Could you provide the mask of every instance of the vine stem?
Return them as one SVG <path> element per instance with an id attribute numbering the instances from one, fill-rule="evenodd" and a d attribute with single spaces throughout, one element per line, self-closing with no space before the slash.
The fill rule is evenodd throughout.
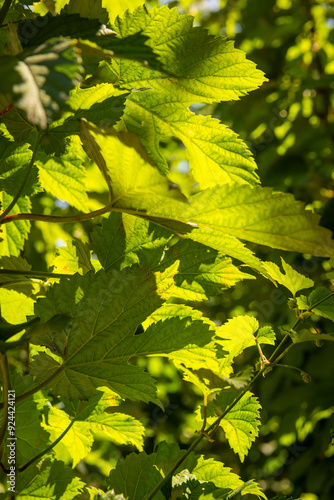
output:
<path id="1" fill-rule="evenodd" d="M 8 367 L 8 363 L 6 354 L 0 353 L 0 364 L 3 377 L 3 396 L 4 400 L 3 405 L 3 417 L 1 426 L 0 431 L 0 443 L 2 442 L 7 428 L 8 414 L 8 392 L 10 389 L 10 379 Z"/>
<path id="2" fill-rule="evenodd" d="M 155 487 L 144 500 L 152 500 L 154 497 L 169 480 L 178 468 L 203 439 L 204 437 L 211 436 L 217 429 L 221 421 L 235 406 L 253 385 L 257 379 L 261 377 L 269 367 L 275 366 L 278 362 L 294 345 L 292 342 L 275 360 L 275 357 L 289 336 L 287 333 L 269 358 L 269 363 L 262 367 L 245 388 L 241 392 L 238 396 L 210 426 L 205 431 L 201 430 L 201 434 L 197 437 L 189 448 L 176 463 L 159 483 Z M 329 298 L 334 295 L 334 291 L 327 296 L 320 300 L 315 304 L 306 310 L 310 311 L 315 307 Z M 290 331 L 295 329 L 301 321 L 301 318 L 297 318 Z"/>
<path id="3" fill-rule="evenodd" d="M 10 212 L 15 205 L 21 195 L 22 192 L 27 182 L 33 166 L 34 164 L 37 151 L 40 139 L 40 133 L 38 133 L 36 141 L 31 159 L 24 178 L 18 191 L 11 202 L 8 206 L 0 216 L 0 224 L 2 220 L 3 221 Z"/>
<path id="4" fill-rule="evenodd" d="M 5 0 L 5 1 L 1 9 L 0 14 L 0 26 L 2 25 L 7 15 L 9 9 L 12 2 L 12 0 Z"/>
<path id="5" fill-rule="evenodd" d="M 0 220 L 1 224 L 22 220 L 35 220 L 43 222 L 59 223 L 63 223 L 76 222 L 91 219 L 104 214 L 110 211 L 110 203 L 104 207 L 100 209 L 88 213 L 69 216 L 55 216 L 40 214 L 23 213 L 7 215 L 1 219 L 0 215 Z"/>
<path id="6" fill-rule="evenodd" d="M 71 274 L 57 273 L 48 272 L 40 271 L 36 271 L 30 270 L 32 271 L 5 269 L 0 269 L 0 276 L 3 275 L 13 275 L 42 278 L 46 280 L 50 278 L 59 278 L 68 276 L 72 276 Z M 15 280 L 15 284 L 17 283 Z"/>
<path id="7" fill-rule="evenodd" d="M 152 500 L 154 497 L 160 490 L 168 481 L 169 479 L 183 462 L 189 455 L 198 445 L 203 439 L 211 431 L 211 436 L 217 428 L 220 422 L 233 408 L 240 400 L 244 395 L 251 387 L 256 380 L 260 377 L 267 367 L 263 367 L 253 378 L 234 401 L 228 406 L 219 418 L 204 431 L 199 435 L 188 449 L 176 463 L 166 475 L 156 486 L 144 500 Z"/>
<path id="8" fill-rule="evenodd" d="M 59 437 L 44 450 L 38 454 L 22 466 L 18 468 L 18 471 L 21 472 L 28 468 L 28 467 L 48 453 L 48 452 L 52 450 L 54 446 L 56 446 L 61 440 L 68 432 L 71 428 L 75 422 L 75 418 L 72 419 L 70 423 L 65 430 L 61 433 Z"/>

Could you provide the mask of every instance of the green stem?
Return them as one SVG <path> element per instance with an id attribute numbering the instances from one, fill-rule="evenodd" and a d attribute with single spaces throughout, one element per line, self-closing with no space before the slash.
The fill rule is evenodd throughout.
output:
<path id="1" fill-rule="evenodd" d="M 154 497 L 169 480 L 170 478 L 178 468 L 189 455 L 198 445 L 203 439 L 206 436 L 202 433 L 203 434 L 199 435 L 189 448 L 175 464 L 172 468 L 162 480 L 161 480 L 144 500 L 152 500 Z"/>
<path id="2" fill-rule="evenodd" d="M 70 274 L 57 273 L 38 271 L 13 270 L 5 269 L 0 269 L 0 277 L 3 273 L 3 275 L 10 275 L 27 276 L 42 278 L 46 280 L 50 278 L 60 278 L 64 276 L 73 276 Z M 14 284 L 18 283 L 15 281 L 16 282 L 11 282 Z"/>
<path id="3" fill-rule="evenodd" d="M 31 159 L 24 178 L 18 191 L 9 205 L 0 216 L 0 224 L 2 220 L 3 221 L 10 212 L 15 205 L 21 195 L 30 175 L 35 159 L 39 143 L 40 138 L 40 134 L 38 134 L 36 142 Z"/>
<path id="4" fill-rule="evenodd" d="M 28 397 L 34 394 L 48 385 L 51 380 L 63 369 L 63 366 L 61 366 L 49 377 L 45 380 L 39 384 L 28 391 L 16 397 L 16 401 L 18 402 L 23 400 Z M 4 403 L 0 403 L 0 409 L 4 408 Z"/>
<path id="5" fill-rule="evenodd" d="M 316 307 L 320 304 L 325 301 L 331 297 L 333 297 L 334 296 L 334 292 L 329 293 L 326 297 L 325 297 L 314 304 L 313 303 L 312 307 L 308 307 L 307 311 L 309 312 L 310 311 Z"/>
<path id="6" fill-rule="evenodd" d="M 249 383 L 243 390 L 239 395 L 229 406 L 217 420 L 212 424 L 203 432 L 198 436 L 189 448 L 176 463 L 166 475 L 156 486 L 146 498 L 145 496 L 145 500 L 151 500 L 154 498 L 155 494 L 159 492 L 162 487 L 168 482 L 170 478 L 178 468 L 203 439 L 208 434 L 213 430 L 216 430 L 220 422 L 226 415 L 239 401 L 244 395 L 251 387 L 256 380 L 260 377 L 267 367 L 264 367 L 257 373 Z"/>
<path id="7" fill-rule="evenodd" d="M 288 345 L 286 349 L 270 364 L 271 368 L 276 365 L 281 358 L 287 354 L 287 352 L 295 345 L 293 342 L 289 345 Z"/>
<path id="8" fill-rule="evenodd" d="M 0 284 L 0 288 L 10 288 L 14 286 L 25 284 L 40 283 L 45 283 L 41 280 L 37 279 L 20 279 L 18 280 L 14 280 L 7 282 L 1 282 Z"/>
<path id="9" fill-rule="evenodd" d="M 5 0 L 5 1 L 1 9 L 0 14 L 0 26 L 2 25 L 7 15 L 9 9 L 12 2 L 12 0 Z"/>
<path id="10" fill-rule="evenodd" d="M 307 312 L 309 312 L 323 302 L 334 296 L 334 292 L 330 292 L 329 294 L 314 304 L 313 304 L 306 309 Z M 287 333 L 272 354 L 269 359 L 269 362 L 271 362 L 283 345 L 288 338 L 290 338 L 289 333 Z M 294 324 L 293 325 L 290 329 L 290 332 L 296 329 L 300 322 L 302 321 L 300 317 L 297 317 Z M 277 359 L 274 364 L 276 364 L 278 361 L 293 344 L 290 345 Z M 270 366 L 273 366 L 272 362 Z"/>
<path id="11" fill-rule="evenodd" d="M 224 411 L 205 431 L 201 430 L 201 433 L 195 440 L 189 448 L 176 463 L 159 483 L 155 487 L 147 497 L 145 497 L 145 500 L 152 500 L 154 497 L 169 480 L 178 468 L 195 448 L 197 447 L 204 437 L 211 436 L 217 429 L 222 419 L 232 410 L 245 394 L 253 385 L 257 379 L 263 375 L 268 368 L 268 366 L 274 367 L 280 359 L 293 347 L 294 343 L 292 343 L 275 359 L 274 359 L 276 355 L 289 336 L 287 333 L 272 354 L 269 359 L 270 364 L 265 365 L 261 369 L 241 392 L 239 395 Z M 334 295 L 334 292 L 333 292 L 311 307 L 308 308 L 309 311 L 317 305 Z M 290 331 L 295 329 L 302 320 L 298 317 L 290 330 Z"/>
<path id="12" fill-rule="evenodd" d="M 292 369 L 299 372 L 300 373 L 301 373 L 304 371 L 299 368 L 295 366 L 282 364 L 278 363 L 275 363 L 276 366 Z"/>
<path id="13" fill-rule="evenodd" d="M 73 425 L 75 421 L 75 419 L 73 419 L 67 427 L 56 440 L 52 443 L 44 450 L 38 454 L 30 460 L 24 465 L 18 468 L 18 471 L 21 472 L 28 468 L 28 467 L 48 453 L 50 451 L 51 451 L 54 446 L 56 446 L 67 433 Z"/>
<path id="14" fill-rule="evenodd" d="M 8 415 L 8 392 L 10 389 L 10 379 L 8 367 L 7 356 L 4 354 L 0 353 L 0 364 L 3 377 L 3 396 L 4 400 L 3 405 L 3 417 L 1 426 L 0 431 L 0 443 L 2 443 L 7 427 Z"/>
<path id="15" fill-rule="evenodd" d="M 76 222 L 91 219 L 104 214 L 110 211 L 110 204 L 102 208 L 89 213 L 81 214 L 70 216 L 55 216 L 40 214 L 21 213 L 17 214 L 8 215 L 3 218 L 1 224 L 23 220 L 34 220 L 43 222 L 58 223 L 63 223 Z"/>

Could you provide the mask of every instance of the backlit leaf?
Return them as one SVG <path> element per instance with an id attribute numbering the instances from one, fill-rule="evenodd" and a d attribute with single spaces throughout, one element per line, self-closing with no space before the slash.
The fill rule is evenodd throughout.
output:
<path id="1" fill-rule="evenodd" d="M 259 417 L 259 410 L 261 407 L 257 399 L 250 392 L 246 392 L 242 398 L 238 402 L 225 416 L 220 423 L 225 432 L 228 441 L 231 447 L 239 456 L 242 463 L 247 454 L 252 443 L 258 435 L 258 429 L 260 424 Z M 238 392 L 230 390 L 231 391 L 223 391 L 217 395 L 213 403 L 215 411 L 218 416 L 231 404 L 238 395 Z"/>
<path id="2" fill-rule="evenodd" d="M 148 43 L 158 55 L 161 66 L 170 73 L 166 76 L 162 76 L 159 67 L 151 70 L 128 64 L 114 72 L 118 73 L 119 85 L 133 88 L 152 87 L 167 93 L 172 92 L 177 88 L 182 94 L 184 101 L 191 102 L 213 102 L 237 99 L 241 96 L 259 87 L 265 79 L 262 72 L 256 69 L 255 64 L 247 60 L 243 51 L 235 49 L 232 41 L 227 41 L 226 38 L 210 35 L 207 30 L 200 27 L 193 28 L 193 17 L 186 15 L 179 15 L 177 8 L 162 7 L 149 9 L 145 6 L 139 8 L 132 14 L 126 13 L 123 18 L 118 18 L 114 24 L 115 31 L 123 37 L 140 31 L 149 37 Z"/>
<path id="3" fill-rule="evenodd" d="M 289 289 L 294 297 L 297 292 L 303 289 L 312 287 L 314 285 L 314 281 L 306 277 L 298 272 L 285 262 L 283 258 L 281 257 L 282 266 L 285 273 L 282 273 L 277 265 L 271 262 L 264 262 L 263 264 L 267 271 L 273 279 L 284 286 Z"/>
<path id="4" fill-rule="evenodd" d="M 23 248 L 25 240 L 28 236 L 30 227 L 30 222 L 26 220 L 14 221 L 10 223 L 1 225 L 0 236 L 0 256 L 18 256 Z M 29 213 L 31 206 L 29 199 L 26 197 L 20 197 L 9 214 L 22 213 Z M 12 196 L 9 195 L 4 192 L 0 192 L 0 203 L 2 208 L 6 209 L 13 200 Z"/>

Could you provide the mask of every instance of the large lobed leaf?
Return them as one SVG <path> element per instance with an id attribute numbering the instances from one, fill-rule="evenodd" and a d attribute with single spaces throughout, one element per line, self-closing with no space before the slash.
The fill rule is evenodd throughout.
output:
<path id="1" fill-rule="evenodd" d="M 186 148 L 187 156 L 193 175 L 202 190 L 219 184 L 232 184 L 237 183 L 255 185 L 260 181 L 255 171 L 256 167 L 255 161 L 245 143 L 232 131 L 215 119 L 209 116 L 195 115 L 181 103 L 182 97 L 176 92 L 171 96 L 166 96 L 161 92 L 148 90 L 140 92 L 133 92 L 127 101 L 123 119 L 118 128 L 122 130 L 128 130 L 138 134 L 146 151 L 162 172 L 167 172 L 167 163 L 160 150 L 159 142 L 166 137 L 176 137 L 181 140 Z"/>
<path id="2" fill-rule="evenodd" d="M 229 445 L 239 456 L 242 463 L 247 454 L 252 443 L 258 435 L 260 423 L 259 417 L 260 417 L 259 411 L 261 407 L 256 397 L 251 392 L 246 392 L 230 411 L 226 414 L 220 422 L 221 427 L 224 429 Z M 232 404 L 239 394 L 239 391 L 229 390 L 225 390 L 220 392 L 209 406 L 209 414 L 208 423 L 212 423 Z"/>
<path id="3" fill-rule="evenodd" d="M 151 313 L 162 304 L 162 298 L 167 298 L 170 294 L 169 290 L 173 284 L 172 277 L 176 271 L 175 265 L 163 272 L 153 274 L 147 270 L 136 267 L 124 269 L 121 273 L 111 270 L 107 272 L 100 272 L 93 276 L 89 273 L 82 277 L 75 275 L 69 281 L 61 280 L 59 285 L 55 285 L 46 298 L 38 302 L 36 312 L 45 321 L 55 314 L 70 314 L 74 319 L 64 330 L 39 339 L 34 336 L 34 342 L 56 347 L 62 359 L 62 365 L 43 352 L 37 356 L 33 364 L 33 372 L 40 382 L 47 380 L 55 392 L 72 399 L 90 397 L 98 386 L 106 386 L 123 397 L 146 401 L 156 401 L 154 382 L 144 371 L 128 362 L 134 356 L 162 355 L 181 360 L 187 355 L 187 363 L 196 366 L 204 362 L 207 352 L 212 352 L 205 347 L 210 344 L 214 331 L 208 323 L 199 320 L 190 322 L 188 318 L 170 317 L 162 321 L 152 323 L 143 334 L 134 335 L 137 327 Z"/>
<path id="4" fill-rule="evenodd" d="M 245 262 L 252 261 L 252 255 L 237 244 L 237 249 L 233 250 L 230 237 L 236 238 L 281 249 L 308 253 L 313 255 L 330 256 L 334 254 L 334 247 L 330 231 L 319 226 L 319 216 L 305 209 L 301 202 L 297 202 L 291 194 L 275 193 L 270 188 L 252 187 L 245 185 L 220 185 L 202 191 L 186 200 L 177 190 L 171 189 L 166 178 L 151 165 L 134 134 L 126 133 L 115 133 L 105 134 L 95 128 L 83 124 L 82 131 L 83 140 L 87 141 L 86 150 L 89 155 L 98 165 L 102 163 L 108 174 L 113 192 L 112 209 L 143 217 L 173 231 L 196 240 L 232 256 L 239 254 L 242 260 L 245 255 Z"/>
<path id="5" fill-rule="evenodd" d="M 131 63 L 111 68 L 117 76 L 119 85 L 128 88 L 152 87 L 163 92 L 173 93 L 176 88 L 182 92 L 183 100 L 189 102 L 214 102 L 235 99 L 259 87 L 265 79 L 262 72 L 258 70 L 253 62 L 247 60 L 243 51 L 235 49 L 232 42 L 222 37 L 216 37 L 209 34 L 207 30 L 200 27 L 193 28 L 193 17 L 188 15 L 179 15 L 177 8 L 170 8 L 166 6 L 149 10 L 145 5 L 136 9 L 134 13 L 126 13 L 122 18 L 118 18 L 113 25 L 115 30 L 122 38 L 140 31 L 149 38 L 147 42 L 158 56 L 160 65 L 153 69 Z M 168 71 L 169 75 L 161 74 L 160 67 Z"/>

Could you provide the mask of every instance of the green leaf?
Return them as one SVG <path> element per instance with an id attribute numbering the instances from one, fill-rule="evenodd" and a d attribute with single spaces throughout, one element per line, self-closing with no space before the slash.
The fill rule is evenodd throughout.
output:
<path id="1" fill-rule="evenodd" d="M 101 226 L 95 226 L 91 235 L 92 246 L 105 270 L 112 268 L 121 269 L 133 264 L 138 263 L 143 266 L 147 265 L 152 269 L 158 265 L 162 258 L 165 247 L 172 236 L 170 232 L 143 219 L 129 215 L 114 212 L 110 214 L 109 219 L 104 219 Z"/>
<path id="2" fill-rule="evenodd" d="M 19 498 L 23 500 L 30 500 L 34 498 L 50 500 L 72 500 L 77 495 L 83 491 L 84 483 L 78 477 L 74 477 L 71 469 L 65 466 L 63 462 L 55 460 L 51 464 L 49 460 L 45 460 L 40 467 L 34 466 L 30 467 L 19 476 L 16 489 Z"/>
<path id="3" fill-rule="evenodd" d="M 5 288 L 9 290 L 15 290 L 24 294 L 27 296 L 31 295 L 36 285 L 36 280 L 35 282 L 31 281 L 25 277 L 25 272 L 31 270 L 31 267 L 26 260 L 19 256 L 5 256 L 0 258 L 0 267 L 1 271 L 0 276 L 0 288 Z M 6 273 L 5 271 L 19 271 L 23 273 L 21 275 L 17 274 Z M 40 282 L 41 288 L 43 284 Z"/>
<path id="4" fill-rule="evenodd" d="M 27 143 L 18 144 L 15 142 L 11 142 L 0 137 L 0 160 L 1 164 L 0 181 L 0 191 L 4 191 L 11 196 L 15 196 L 26 174 L 27 169 L 32 156 L 32 152 Z M 27 182 L 22 192 L 22 196 L 30 196 L 39 191 L 37 175 L 37 171 L 34 167 L 30 174 Z"/>
<path id="5" fill-rule="evenodd" d="M 129 415 L 123 414 L 118 412 L 112 413 L 106 411 L 111 404 L 110 398 L 108 392 L 102 394 L 99 392 L 83 405 L 75 400 L 73 403 L 75 407 L 75 421 L 71 428 L 61 441 L 54 447 L 55 455 L 65 461 L 68 457 L 73 463 L 73 468 L 82 459 L 86 457 L 92 446 L 95 434 L 104 440 L 110 440 L 119 445 L 135 445 L 140 451 L 143 447 L 143 440 L 144 428 L 142 424 L 134 418 Z M 43 426 L 50 434 L 53 441 L 67 428 L 71 421 L 67 413 L 57 408 L 51 408 L 47 421 Z"/>
<path id="6" fill-rule="evenodd" d="M 30 316 L 34 314 L 34 309 L 35 299 L 34 292 L 38 291 L 39 287 L 33 287 L 30 289 L 30 293 L 26 294 L 12 289 L 0 288 L 0 292 L 1 314 L 4 319 L 10 323 L 14 324 L 18 324 L 23 323 L 27 320 L 27 316 Z"/>
<path id="7" fill-rule="evenodd" d="M 262 327 L 258 330 L 257 337 L 256 335 L 257 340 L 260 344 L 264 344 L 275 345 L 276 336 L 274 331 L 270 325 Z"/>
<path id="8" fill-rule="evenodd" d="M 155 458 L 156 454 L 147 455 L 144 451 L 137 455 L 134 453 L 129 454 L 123 462 L 118 462 L 115 470 L 111 471 L 109 481 L 109 487 L 115 490 L 115 494 L 123 494 L 127 498 L 134 500 L 143 500 L 162 479 L 160 472 L 155 467 Z M 154 496 L 154 500 L 165 500 L 165 498 L 160 491 Z"/>
<path id="9" fill-rule="evenodd" d="M 267 498 L 256 483 L 249 485 L 241 480 L 237 474 L 233 473 L 229 467 L 225 467 L 223 463 L 215 460 L 211 458 L 207 459 L 200 455 L 196 455 L 192 452 L 180 466 L 175 473 L 176 475 L 185 470 L 187 474 L 195 476 L 198 481 L 208 483 L 214 484 L 216 488 L 220 488 L 230 493 L 237 488 L 244 487 L 243 495 L 247 493 L 251 493 L 251 488 L 253 493 L 266 499 Z M 176 443 L 168 443 L 164 441 L 158 444 L 155 450 L 156 454 L 155 465 L 160 471 L 164 478 L 171 468 L 180 458 L 184 453 Z M 225 498 L 225 494 L 223 497 L 220 496 L 216 498 Z"/>
<path id="10" fill-rule="evenodd" d="M 227 367 L 232 364 L 234 358 L 243 352 L 246 348 L 256 345 L 256 335 L 255 335 L 259 328 L 259 324 L 256 318 L 246 315 L 242 316 L 237 316 L 229 320 L 216 330 L 217 343 L 222 346 L 224 350 L 228 353 L 221 361 L 221 367 Z M 257 338 L 258 342 L 266 344 L 268 343 L 272 344 L 274 343 L 273 332 L 266 327 L 264 328 Z"/>
<path id="11" fill-rule="evenodd" d="M 47 403 L 47 400 L 41 391 L 39 391 L 21 401 L 15 401 L 14 413 L 16 445 L 15 447 L 17 463 L 18 468 L 34 457 L 49 445 L 49 434 L 41 427 L 41 415 L 43 408 Z M 16 398 L 34 387 L 34 383 L 32 377 L 28 375 L 24 376 L 17 372 L 11 372 L 11 379 L 12 387 L 15 391 Z M 7 431 L 4 442 L 9 443 L 9 436 Z M 10 449 L 6 448 L 5 452 L 6 456 Z"/>
<path id="12" fill-rule="evenodd" d="M 220 423 L 225 432 L 228 442 L 232 448 L 239 456 L 242 463 L 252 443 L 258 434 L 258 428 L 260 424 L 259 417 L 259 410 L 261 407 L 256 398 L 250 392 L 246 392 L 238 402 L 225 416 Z M 218 416 L 235 400 L 239 393 L 236 391 L 229 390 L 223 391 L 217 395 L 213 403 L 215 411 Z"/>
<path id="13" fill-rule="evenodd" d="M 217 359 L 217 350 L 215 343 L 212 339 L 215 332 L 215 324 L 207 318 L 204 317 L 200 312 L 182 304 L 164 304 L 161 308 L 157 309 L 143 324 L 146 333 L 151 336 L 151 332 L 157 331 L 161 337 L 165 337 L 160 345 L 160 350 L 164 344 L 165 353 L 169 352 L 168 357 L 174 360 L 175 364 L 183 371 L 186 365 L 193 370 L 203 368 L 219 371 L 219 363 Z M 171 352 L 168 348 L 172 341 L 175 346 Z M 182 349 L 178 350 L 177 342 L 180 342 Z M 172 337 L 173 328 L 175 330 L 175 335 L 178 339 Z M 187 347 L 187 336 L 189 344 Z M 173 287 L 170 293 L 173 294 Z"/>
<path id="14" fill-rule="evenodd" d="M 18 256 L 23 248 L 25 240 L 28 236 L 30 227 L 30 222 L 25 220 L 15 221 L 6 224 L 2 224 L 0 232 L 0 256 Z M 31 205 L 29 199 L 26 197 L 20 197 L 9 214 L 20 213 L 29 213 Z M 4 192 L 0 192 L 0 206 L 4 209 L 11 204 L 13 197 Z"/>
<path id="15" fill-rule="evenodd" d="M 285 273 L 282 273 L 277 265 L 271 262 L 264 262 L 263 264 L 266 270 L 271 277 L 279 283 L 286 287 L 295 296 L 297 292 L 303 289 L 312 287 L 314 285 L 314 281 L 306 277 L 295 270 L 291 266 L 285 262 L 283 258 L 281 257 L 282 266 Z"/>
<path id="16" fill-rule="evenodd" d="M 180 261 L 178 273 L 175 278 L 176 283 L 173 292 L 173 296 L 188 300 L 202 300 L 220 292 L 225 288 L 232 286 L 240 280 L 253 277 L 240 271 L 232 264 L 232 260 L 219 255 L 217 251 L 211 250 L 203 245 L 187 241 L 180 241 L 165 252 L 165 247 L 172 236 L 171 233 L 145 220 L 125 214 L 112 213 L 107 220 L 103 220 L 102 227 L 96 226 L 93 231 L 92 238 L 93 247 L 101 263 L 106 270 L 111 266 L 120 269 L 132 264 L 148 265 L 152 270 L 162 271 L 171 265 L 175 260 Z"/>
<path id="17" fill-rule="evenodd" d="M 74 87 L 80 77 L 80 66 L 74 40 L 64 40 L 55 38 L 38 47 L 31 52 L 27 51 L 23 52 L 19 58 L 12 56 L 0 56 L 0 92 L 9 92 L 17 107 L 25 111 L 28 121 L 39 126 L 43 129 L 60 114 L 63 103 L 68 97 L 70 89 Z"/>
<path id="18" fill-rule="evenodd" d="M 303 296 L 297 297 L 297 304 L 299 309 L 312 311 L 314 313 L 331 320 L 334 321 L 334 302 L 333 295 L 331 296 L 331 292 L 325 287 L 316 287 L 311 293 L 308 297 Z"/>
<path id="19" fill-rule="evenodd" d="M 119 79 L 119 84 L 129 88 L 152 87 L 165 93 L 174 93 L 176 88 L 181 92 L 184 101 L 191 102 L 215 102 L 236 99 L 259 87 L 265 79 L 262 72 L 258 70 L 253 62 L 246 60 L 244 52 L 234 48 L 233 43 L 222 37 L 216 37 L 209 34 L 207 30 L 200 27 L 193 28 L 193 17 L 188 15 L 179 15 L 176 7 L 171 9 L 167 6 L 149 9 L 144 6 L 139 8 L 132 14 L 126 13 L 123 18 L 118 18 L 114 24 L 114 29 L 120 36 L 124 37 L 140 31 L 149 37 L 148 43 L 158 55 L 162 67 L 168 71 L 170 75 L 161 75 L 159 68 L 150 70 L 135 64 L 131 65 L 120 66 L 117 72 Z"/>
<path id="20" fill-rule="evenodd" d="M 332 256 L 334 249 L 330 231 L 317 225 L 320 217 L 309 211 L 305 211 L 302 203 L 296 202 L 291 194 L 275 193 L 269 188 L 251 187 L 244 185 L 224 185 L 202 191 L 191 197 L 188 202 L 175 190 L 170 190 L 167 180 L 149 162 L 144 160 L 145 156 L 133 134 L 125 133 L 104 135 L 91 127 L 86 126 L 83 131 L 91 136 L 92 143 L 103 152 L 105 163 L 113 190 L 113 204 L 112 209 L 143 217 L 176 232 L 203 242 L 208 246 L 213 245 L 224 254 L 228 252 L 223 248 L 217 248 L 217 241 L 221 243 L 232 236 L 253 242 L 287 250 L 292 250 L 317 255 Z M 88 149 L 88 153 L 95 162 L 102 161 Z M 122 165 L 126 174 L 122 175 L 118 165 Z M 225 237 L 220 241 L 216 235 Z"/>
<path id="21" fill-rule="evenodd" d="M 44 354 L 36 357 L 33 365 L 34 373 L 40 381 L 49 380 L 49 385 L 57 394 L 61 394 L 70 399 L 91 397 L 97 387 L 106 386 L 124 398 L 128 397 L 136 400 L 155 401 L 159 404 L 155 397 L 156 390 L 152 378 L 141 369 L 127 363 L 130 358 L 137 355 L 147 355 L 159 350 L 160 335 L 155 341 L 141 335 L 134 336 L 137 326 L 162 303 L 162 297 L 166 297 L 173 282 L 172 277 L 176 270 L 168 270 L 163 274 L 154 275 L 146 269 L 134 268 L 121 271 L 99 272 L 91 278 L 89 273 L 83 277 L 74 276 L 73 284 L 64 285 L 64 280 L 52 288 L 57 290 L 38 303 L 37 308 L 42 317 L 47 317 L 55 311 L 66 313 L 70 310 L 74 317 L 73 324 L 64 330 L 64 337 L 58 349 L 63 359 L 62 365 L 57 365 L 52 358 Z M 56 296 L 61 296 L 62 304 L 52 302 Z M 152 344 L 151 351 L 145 345 L 145 339 Z M 70 303 L 66 300 L 67 296 L 72 296 Z M 174 344 L 181 347 L 181 343 L 176 340 Z M 84 298 L 80 299 L 85 288 Z"/>
<path id="22" fill-rule="evenodd" d="M 108 11 L 109 17 L 109 21 L 112 23 L 117 16 L 121 16 L 127 10 L 126 14 L 128 17 L 130 11 L 134 10 L 137 7 L 144 3 L 144 0 L 115 0 L 111 3 L 107 0 L 102 0 L 102 6 Z"/>
<path id="23" fill-rule="evenodd" d="M 67 241 L 67 246 L 61 247 L 57 249 L 57 254 L 53 262 L 54 270 L 55 273 L 73 274 L 77 273 L 81 274 L 85 274 L 90 271 L 95 271 L 91 261 L 89 244 L 81 241 L 83 240 L 76 238 L 72 241 Z"/>
<path id="24" fill-rule="evenodd" d="M 72 461 L 72 467 L 74 468 L 78 464 L 80 460 L 84 459 L 90 451 L 93 444 L 94 439 L 89 427 L 90 426 L 82 422 L 75 422 L 69 430 L 58 444 L 53 449 L 56 459 L 62 460 L 64 462 Z M 50 407 L 48 414 L 47 423 L 43 423 L 43 427 L 50 435 L 50 441 L 53 442 L 62 434 L 69 425 L 71 421 L 66 413 L 58 408 Z"/>
<path id="25" fill-rule="evenodd" d="M 40 16 L 31 20 L 27 19 L 18 27 L 18 32 L 22 46 L 25 48 L 30 47 L 37 46 L 45 42 L 51 38 L 63 37 L 87 39 L 93 38 L 101 26 L 101 23 L 96 19 L 90 19 L 82 17 L 78 14 L 73 14 L 53 16 L 49 13 L 44 16 Z M 38 22 L 38 30 L 36 30 L 36 25 Z M 27 33 L 29 33 L 30 37 L 27 37 Z"/>
<path id="26" fill-rule="evenodd" d="M 48 131 L 42 136 L 41 145 L 47 154 L 55 153 L 58 157 L 65 149 L 66 139 L 68 135 L 78 134 L 80 129 L 79 123 L 82 118 L 96 124 L 107 131 L 120 119 L 123 113 L 125 98 L 127 93 L 120 91 L 110 84 L 102 84 L 85 89 L 81 89 L 77 87 L 70 93 L 70 98 L 67 104 L 67 111 L 60 120 L 51 124 Z"/>
<path id="27" fill-rule="evenodd" d="M 187 240 L 182 240 L 169 248 L 165 254 L 161 263 L 157 269 L 162 270 L 166 268 L 176 260 L 180 261 L 178 272 L 175 278 L 175 286 L 172 293 L 174 297 L 180 298 L 184 300 L 191 300 L 198 301 L 207 299 L 211 296 L 221 293 L 225 289 L 234 285 L 238 282 L 244 279 L 255 279 L 251 275 L 241 272 L 237 267 L 233 265 L 231 259 L 220 255 L 217 251 L 211 249 L 201 244 Z"/>
<path id="28" fill-rule="evenodd" d="M 230 468 L 226 467 L 220 462 L 210 459 L 206 460 L 201 456 L 192 472 L 199 480 L 213 482 L 217 488 L 228 488 L 230 493 L 240 488 L 242 496 L 251 493 L 265 499 L 266 500 L 266 496 L 257 483 L 252 480 L 245 483 L 240 479 L 238 475 L 232 472 Z M 222 498 L 229 498 L 225 496 Z"/>
<path id="29" fill-rule="evenodd" d="M 98 19 L 102 23 L 108 23 L 108 16 L 106 10 L 102 7 L 101 0 L 56 0 L 55 3 L 56 8 L 56 12 L 59 13 L 61 9 L 65 8 L 65 13 L 68 14 L 79 13 L 81 17 L 85 18 L 94 19 Z"/>
<path id="30" fill-rule="evenodd" d="M 255 185 L 259 182 L 257 174 L 255 173 L 256 165 L 245 143 L 233 132 L 217 120 L 209 116 L 196 115 L 184 107 L 180 101 L 180 96 L 174 94 L 169 99 L 161 92 L 148 90 L 132 93 L 127 101 L 123 119 L 118 128 L 122 130 L 127 130 L 138 134 L 145 149 L 149 155 L 162 172 L 167 173 L 167 164 L 160 150 L 159 143 L 163 138 L 175 136 L 181 140 L 186 148 L 187 158 L 194 177 L 202 190 L 220 184 L 232 184 L 237 183 Z"/>
<path id="31" fill-rule="evenodd" d="M 320 333 L 316 332 L 316 333 L 306 329 L 303 329 L 297 332 L 291 332 L 289 333 L 291 340 L 295 343 L 305 342 L 310 341 L 316 342 L 329 341 L 334 341 L 334 332 L 328 333 Z"/>
<path id="32" fill-rule="evenodd" d="M 39 170 L 39 179 L 44 189 L 51 194 L 59 199 L 66 201 L 72 206 L 84 212 L 87 212 L 88 199 L 85 182 L 86 172 L 85 168 L 83 164 L 86 157 L 78 138 L 73 137 L 69 142 L 66 153 L 60 157 L 53 157 L 49 158 L 46 154 L 40 152 L 36 163 Z"/>

